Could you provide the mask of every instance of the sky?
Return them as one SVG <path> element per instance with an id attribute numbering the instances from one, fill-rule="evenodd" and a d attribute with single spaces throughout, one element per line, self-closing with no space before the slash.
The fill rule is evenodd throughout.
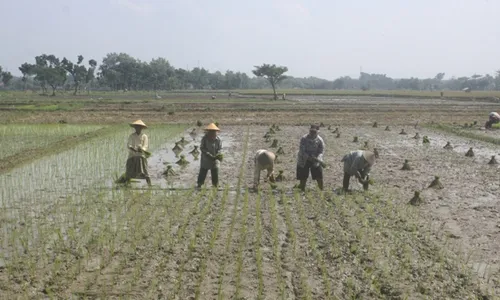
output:
<path id="1" fill-rule="evenodd" d="M 251 73 L 253 66 L 267 63 L 288 66 L 290 76 L 303 77 L 314 76 L 331 80 L 341 76 L 359 77 L 359 72 L 380 73 L 394 78 L 415 77 L 433 77 L 440 72 L 446 72 L 446 78 L 453 76 L 470 76 L 474 74 L 493 74 L 500 69 L 500 0 L 236 0 L 0 0 L 0 19 L 3 28 L 0 32 L 0 66 L 16 75 L 20 75 L 18 68 L 24 62 L 34 63 L 34 57 L 43 53 L 73 60 L 80 54 L 87 60 L 93 58 L 100 63 L 106 54 L 112 52 L 123 52 L 144 61 L 163 56 L 175 67 L 191 69 L 199 65 L 213 72 L 230 70 Z"/>

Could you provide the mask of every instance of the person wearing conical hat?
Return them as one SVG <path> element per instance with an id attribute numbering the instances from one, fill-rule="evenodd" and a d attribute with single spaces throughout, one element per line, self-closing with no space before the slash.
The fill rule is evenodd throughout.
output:
<path id="1" fill-rule="evenodd" d="M 350 177 L 355 176 L 359 182 L 363 184 L 364 190 L 367 190 L 369 185 L 369 175 L 371 168 L 375 162 L 375 154 L 370 151 L 359 150 L 355 151 L 352 151 L 344 156 L 341 161 L 344 163 L 344 169 L 343 190 L 347 193 L 349 186 Z"/>
<path id="2" fill-rule="evenodd" d="M 126 164 L 126 170 L 125 177 L 121 180 L 125 182 L 132 178 L 137 179 L 145 179 L 148 185 L 152 185 L 148 171 L 148 166 L 145 151 L 147 151 L 149 146 L 148 141 L 148 136 L 141 131 L 146 128 L 147 128 L 146 124 L 141 120 L 137 120 L 129 125 L 134 128 L 135 132 L 130 135 L 127 142 L 127 147 L 129 151 L 128 158 Z"/>
<path id="3" fill-rule="evenodd" d="M 197 181 L 197 187 L 200 188 L 204 183 L 208 172 L 210 169 L 211 175 L 212 185 L 217 188 L 218 184 L 218 180 L 220 161 L 217 155 L 221 154 L 222 146 L 222 142 L 218 134 L 220 130 L 214 123 L 210 123 L 205 129 L 205 134 L 201 140 L 199 149 L 201 150 L 200 168 Z"/>
<path id="4" fill-rule="evenodd" d="M 274 173 L 274 165 L 276 156 L 273 152 L 263 149 L 259 149 L 256 153 L 254 159 L 254 184 L 253 188 L 257 191 L 260 181 L 260 174 L 262 170 L 267 170 L 266 180 L 268 180 L 271 182 L 275 182 Z"/>
<path id="5" fill-rule="evenodd" d="M 485 124 L 485 129 L 491 129 L 493 124 L 497 124 L 500 123 L 500 114 L 499 114 L 496 112 L 491 112 L 489 115 L 489 119 Z"/>

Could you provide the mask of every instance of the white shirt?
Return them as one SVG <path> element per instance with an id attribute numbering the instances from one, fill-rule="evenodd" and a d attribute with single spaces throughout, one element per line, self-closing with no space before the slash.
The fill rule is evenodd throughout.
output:
<path id="1" fill-rule="evenodd" d="M 147 151 L 149 145 L 148 144 L 148 138 L 146 134 L 142 133 L 139 136 L 138 134 L 134 132 L 129 136 L 127 144 L 127 148 L 131 147 L 135 149 L 141 148 L 143 151 Z M 140 156 L 145 157 L 145 155 L 143 152 L 139 152 L 133 151 L 129 149 L 129 157 Z"/>

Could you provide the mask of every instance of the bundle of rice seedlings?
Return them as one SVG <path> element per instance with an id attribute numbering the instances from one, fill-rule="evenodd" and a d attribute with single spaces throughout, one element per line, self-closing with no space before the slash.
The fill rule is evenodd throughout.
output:
<path id="1" fill-rule="evenodd" d="M 444 187 L 440 181 L 440 177 L 439 176 L 435 176 L 434 180 L 433 180 L 429 186 L 429 188 L 443 189 Z"/>
<path id="2" fill-rule="evenodd" d="M 420 136 L 418 132 L 417 132 L 413 138 L 416 139 L 420 139 Z"/>
<path id="3" fill-rule="evenodd" d="M 370 142 L 366 141 L 365 140 L 363 148 L 367 150 L 368 148 L 369 150 L 369 143 Z"/>
<path id="4" fill-rule="evenodd" d="M 420 196 L 420 192 L 415 190 L 413 198 L 409 201 L 410 206 L 411 205 L 418 206 L 422 204 L 423 204 L 423 200 Z"/>
<path id="5" fill-rule="evenodd" d="M 468 126 L 469 128 L 468 123 L 465 123 L 463 127 L 466 128 L 468 128 Z"/>
<path id="6" fill-rule="evenodd" d="M 274 128 L 272 129 L 276 128 L 276 124 L 273 123 L 271 126 L 271 128 Z"/>
<path id="7" fill-rule="evenodd" d="M 319 126 L 320 127 L 325 127 L 324 123 L 322 121 Z"/>
<path id="8" fill-rule="evenodd" d="M 328 125 L 328 128 L 326 129 L 331 130 L 331 125 Z"/>
<path id="9" fill-rule="evenodd" d="M 188 140 L 187 142 L 183 136 L 180 141 L 178 143 L 182 146 L 183 146 L 189 143 Z"/>
<path id="10" fill-rule="evenodd" d="M 390 131 L 390 127 L 388 126 L 386 126 L 385 131 Z"/>
<path id="11" fill-rule="evenodd" d="M 224 157 L 222 153 L 220 153 L 216 155 L 215 158 L 217 160 L 221 161 L 222 162 L 223 161 L 223 157 Z"/>
<path id="12" fill-rule="evenodd" d="M 286 154 L 284 152 L 284 151 L 282 147 L 279 147 L 276 153 L 282 155 Z"/>
<path id="13" fill-rule="evenodd" d="M 181 155 L 179 160 L 175 163 L 181 166 L 185 166 L 185 165 L 189 164 L 189 161 L 186 160 L 185 155 Z"/>
<path id="14" fill-rule="evenodd" d="M 275 134 L 275 132 L 274 128 L 270 128 L 268 131 L 268 133 L 273 134 Z"/>
<path id="15" fill-rule="evenodd" d="M 278 147 L 278 140 L 276 139 L 274 139 L 270 147 L 273 148 Z"/>
<path id="16" fill-rule="evenodd" d="M 278 124 L 275 129 L 275 131 L 281 131 L 281 130 Z"/>
<path id="17" fill-rule="evenodd" d="M 268 138 L 272 135 L 271 134 L 270 132 L 266 132 L 266 134 L 262 137 L 267 138 Z"/>
<path id="18" fill-rule="evenodd" d="M 498 163 L 496 160 L 495 155 L 493 155 L 488 163 L 490 165 L 497 165 Z"/>
<path id="19" fill-rule="evenodd" d="M 377 158 L 378 160 L 379 156 L 378 148 L 374 148 L 373 151 L 373 152 L 375 156 L 375 158 Z"/>
<path id="20" fill-rule="evenodd" d="M 171 165 L 167 165 L 166 169 L 165 170 L 162 174 L 162 175 L 166 177 L 171 176 L 177 175 L 176 174 L 176 173 L 173 169 Z"/>
<path id="21" fill-rule="evenodd" d="M 285 181 L 285 178 L 283 174 L 284 171 L 283 170 L 279 170 L 279 174 L 276 176 L 275 180 L 276 182 L 280 182 Z"/>
<path id="22" fill-rule="evenodd" d="M 179 144 L 179 142 L 176 142 L 174 148 L 173 146 L 172 151 L 177 152 L 182 152 L 183 150 L 183 149 Z"/>
<path id="23" fill-rule="evenodd" d="M 477 125 L 477 121 L 475 121 L 474 120 L 473 125 Z"/>
<path id="24" fill-rule="evenodd" d="M 353 139 L 353 142 L 358 142 L 359 140 L 357 136 L 356 135 Z"/>
<path id="25" fill-rule="evenodd" d="M 453 148 L 453 147 L 449 141 L 448 141 L 444 147 L 443 148 L 448 150 L 452 150 Z"/>
<path id="26" fill-rule="evenodd" d="M 199 146 L 195 145 L 193 150 L 189 152 L 191 154 L 195 156 L 199 155 L 200 153 L 199 149 L 198 151 L 198 147 Z"/>
<path id="27" fill-rule="evenodd" d="M 411 166 L 409 164 L 409 160 L 405 159 L 403 166 L 401 169 L 402 170 L 412 170 Z"/>
<path id="28" fill-rule="evenodd" d="M 407 134 L 403 128 L 399 134 L 403 135 L 407 135 Z"/>
<path id="29" fill-rule="evenodd" d="M 339 129 L 337 128 L 331 133 L 338 133 L 339 131 Z"/>
<path id="30" fill-rule="evenodd" d="M 467 157 L 473 157 L 475 156 L 472 146 L 467 152 L 465 155 Z"/>
<path id="31" fill-rule="evenodd" d="M 203 124 L 199 119 L 196 123 L 197 126 L 199 127 L 203 126 Z"/>
<path id="32" fill-rule="evenodd" d="M 340 132 L 337 132 L 336 138 L 340 138 L 341 136 Z"/>
<path id="33" fill-rule="evenodd" d="M 378 123 L 376 121 L 374 122 L 372 127 L 375 128 L 379 127 L 378 126 Z"/>
<path id="34" fill-rule="evenodd" d="M 430 142 L 429 138 L 427 137 L 429 136 L 424 136 L 423 139 L 423 144 L 429 144 Z"/>

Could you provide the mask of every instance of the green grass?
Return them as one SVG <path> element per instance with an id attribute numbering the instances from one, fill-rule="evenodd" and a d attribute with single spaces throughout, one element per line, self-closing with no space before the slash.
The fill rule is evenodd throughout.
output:
<path id="1" fill-rule="evenodd" d="M 80 125 L 58 124 L 29 125 L 19 124 L 10 124 L 8 125 L 0 125 L 0 139 L 2 142 L 2 147 L 0 147 L 0 159 L 3 159 L 9 156 L 31 149 L 39 149 L 60 141 L 68 137 L 76 136 L 95 131 L 103 127 L 100 125 Z"/>
<path id="2" fill-rule="evenodd" d="M 426 127 L 453 134 L 459 136 L 467 138 L 481 141 L 486 142 L 497 145 L 500 145 L 500 138 L 492 136 L 488 136 L 483 134 L 474 132 L 473 130 L 477 131 L 477 129 L 466 129 L 459 127 L 450 125 L 436 124 L 433 125 L 429 124 L 430 125 L 425 125 Z M 496 123 L 497 127 L 495 128 L 500 128 Z"/>

